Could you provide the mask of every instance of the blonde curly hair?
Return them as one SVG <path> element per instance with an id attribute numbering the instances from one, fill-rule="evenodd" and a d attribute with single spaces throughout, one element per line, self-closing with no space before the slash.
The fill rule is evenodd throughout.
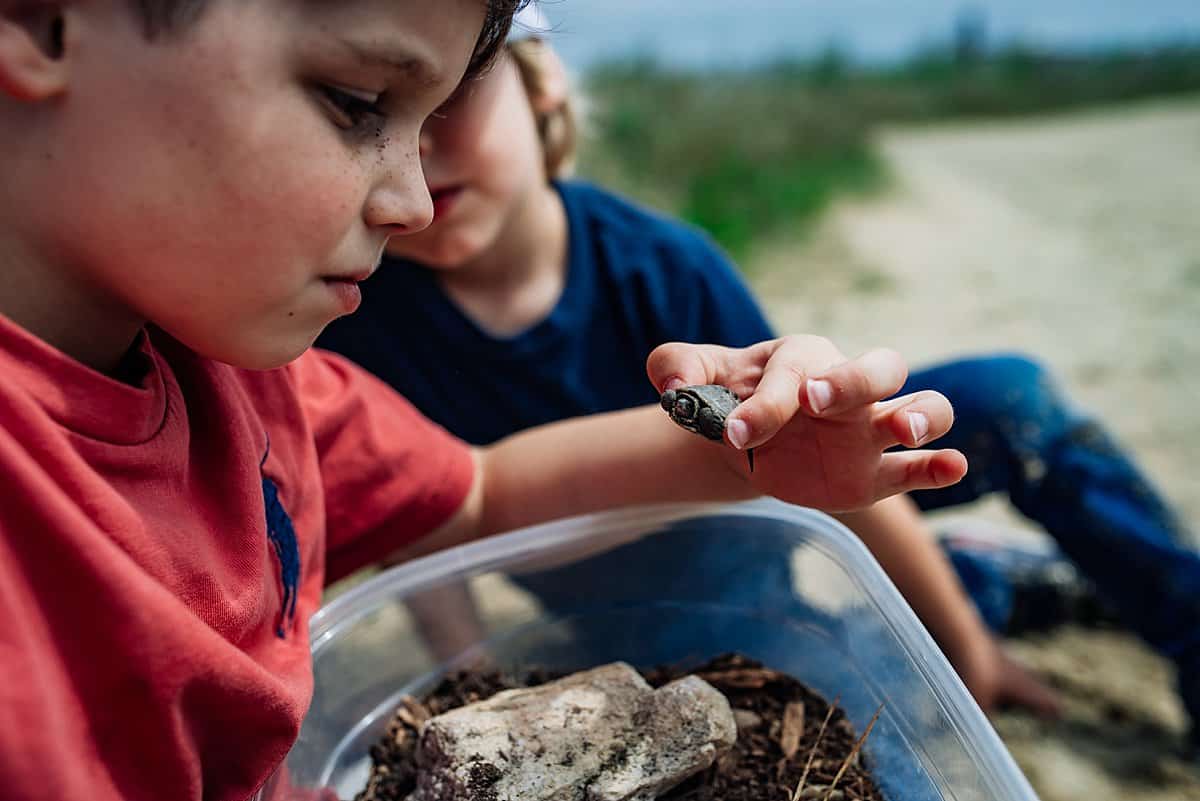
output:
<path id="1" fill-rule="evenodd" d="M 561 178 L 570 175 L 574 167 L 580 135 L 579 98 L 569 91 L 561 103 L 548 112 L 536 112 L 536 121 L 544 157 L 544 164 L 547 178 Z M 546 94 L 551 77 L 548 68 L 549 45 L 537 37 L 529 37 L 507 42 L 506 49 L 517 67 L 527 94 L 536 108 L 535 99 Z"/>

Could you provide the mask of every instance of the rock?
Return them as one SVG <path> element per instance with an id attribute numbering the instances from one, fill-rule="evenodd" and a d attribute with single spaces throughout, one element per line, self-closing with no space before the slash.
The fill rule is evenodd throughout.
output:
<path id="1" fill-rule="evenodd" d="M 726 698 L 705 681 L 691 675 L 654 691 L 632 667 L 619 661 L 536 687 L 512 690 L 432 718 L 423 726 L 418 752 L 419 777 L 411 801 L 650 801 L 707 766 L 732 747 L 736 737 L 735 720 Z"/>

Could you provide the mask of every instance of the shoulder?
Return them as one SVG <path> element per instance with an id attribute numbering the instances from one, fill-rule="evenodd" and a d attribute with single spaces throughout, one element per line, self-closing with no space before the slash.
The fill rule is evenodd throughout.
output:
<path id="1" fill-rule="evenodd" d="M 712 341 L 737 347 L 771 337 L 771 329 L 741 273 L 708 234 L 697 227 L 649 209 L 613 193 L 582 182 L 559 184 L 571 223 L 572 249 L 585 250 L 597 262 L 596 272 L 606 278 L 642 322 L 653 321 L 654 337 L 660 340 Z"/>
<path id="2" fill-rule="evenodd" d="M 559 183 L 559 189 L 564 201 L 574 237 L 578 232 L 578 226 L 586 226 L 587 231 L 602 251 L 617 256 L 612 267 L 617 272 L 642 269 L 659 265 L 678 269 L 702 271 L 731 267 L 729 259 L 707 233 L 695 226 L 585 181 L 574 180 Z"/>

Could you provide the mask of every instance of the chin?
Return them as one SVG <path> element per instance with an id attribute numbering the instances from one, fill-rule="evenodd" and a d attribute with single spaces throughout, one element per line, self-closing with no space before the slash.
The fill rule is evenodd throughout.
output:
<path id="1" fill-rule="evenodd" d="M 328 291 L 321 287 L 315 294 L 322 297 L 311 301 L 306 295 L 267 311 L 227 314 L 222 321 L 214 314 L 196 315 L 168 321 L 160 319 L 155 323 L 179 342 L 200 356 L 240 368 L 259 370 L 275 369 L 293 361 L 311 347 L 318 335 L 335 316 L 329 308 L 313 308 L 320 301 L 329 306 Z"/>
<path id="2" fill-rule="evenodd" d="M 394 250 L 389 250 L 389 254 L 399 258 L 409 260 L 428 267 L 445 270 L 453 270 L 468 264 L 480 256 L 486 250 L 486 243 L 477 242 L 478 238 L 467 235 L 443 236 L 420 243 L 406 243 L 407 247 L 399 247 Z"/>
<path id="3" fill-rule="evenodd" d="M 285 366 L 301 356 L 311 347 L 312 343 L 310 342 L 303 347 L 283 349 L 267 352 L 257 352 L 242 360 L 241 364 L 235 365 L 245 369 L 258 370 L 268 370 L 280 368 Z"/>
<path id="4" fill-rule="evenodd" d="M 256 370 L 269 370 L 282 367 L 293 361 L 310 348 L 319 331 L 293 337 L 278 336 L 272 337 L 247 334 L 233 342 L 225 341 L 212 343 L 210 347 L 192 347 L 196 352 L 203 356 L 238 368 Z"/>

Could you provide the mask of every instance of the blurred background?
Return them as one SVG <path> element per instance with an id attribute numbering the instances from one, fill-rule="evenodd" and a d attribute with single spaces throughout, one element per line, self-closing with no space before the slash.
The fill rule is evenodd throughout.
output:
<path id="1" fill-rule="evenodd" d="M 1078 0 L 1016 0 L 963 4 L 947 0 L 816 2 L 812 0 L 542 0 L 554 32 L 548 36 L 585 92 L 589 132 L 579 173 L 706 228 L 738 261 L 780 330 L 821 332 L 852 354 L 882 343 L 899 348 L 914 365 L 983 351 L 1020 350 L 1040 358 L 1133 452 L 1195 531 L 1200 530 L 1200 473 L 1195 464 L 1200 436 L 1200 1 L 1143 0 L 1137 4 Z M 1200 799 L 1200 772 L 1178 755 L 1183 719 L 1168 666 L 1120 630 L 1066 627 L 1009 644 L 1064 694 L 1068 713 L 1053 725 L 1015 714 L 998 715 L 996 727 L 1044 799 Z M 957 516 L 1028 528 L 999 504 L 984 503 Z"/>

